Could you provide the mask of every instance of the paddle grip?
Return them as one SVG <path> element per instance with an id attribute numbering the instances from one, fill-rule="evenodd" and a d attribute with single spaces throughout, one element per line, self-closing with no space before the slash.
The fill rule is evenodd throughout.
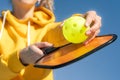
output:
<path id="1" fill-rule="evenodd" d="M 45 55 L 49 54 L 59 49 L 59 47 L 55 47 L 51 46 L 53 47 L 49 47 L 43 48 L 41 49 Z"/>

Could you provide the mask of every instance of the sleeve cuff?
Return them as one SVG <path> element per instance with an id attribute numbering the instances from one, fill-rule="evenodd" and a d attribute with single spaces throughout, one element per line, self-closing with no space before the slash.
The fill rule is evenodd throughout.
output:
<path id="1" fill-rule="evenodd" d="M 19 53 L 17 51 L 15 52 L 14 53 L 9 55 L 8 62 L 8 66 L 12 71 L 17 73 L 21 71 L 25 66 L 23 65 L 19 59 Z"/>

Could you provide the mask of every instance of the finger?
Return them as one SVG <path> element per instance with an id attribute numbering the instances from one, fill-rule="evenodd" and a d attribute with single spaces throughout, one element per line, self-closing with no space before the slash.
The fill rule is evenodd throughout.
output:
<path id="1" fill-rule="evenodd" d="M 88 38 L 84 43 L 85 45 L 89 43 L 91 41 L 100 33 L 100 29 L 98 30 L 94 33 L 92 33 L 91 36 L 90 34 Z"/>
<path id="2" fill-rule="evenodd" d="M 42 49 L 41 51 L 36 45 L 32 45 L 31 47 L 30 45 L 28 49 L 29 53 L 33 54 L 37 54 L 35 53 L 42 55 L 43 55 Z"/>
<path id="3" fill-rule="evenodd" d="M 94 20 L 96 16 L 96 12 L 94 11 L 90 11 L 85 14 L 86 21 L 85 25 L 88 26 L 92 25 L 91 24 Z"/>
<path id="4" fill-rule="evenodd" d="M 101 17 L 97 16 L 96 17 L 94 21 L 94 24 L 92 25 L 90 30 L 93 32 L 96 32 L 99 28 L 100 30 L 101 24 Z"/>
<path id="5" fill-rule="evenodd" d="M 43 51 L 34 45 L 33 45 L 29 47 L 28 50 L 28 56 L 30 60 L 29 59 L 29 63 L 33 64 L 39 59 L 43 57 L 44 55 Z"/>
<path id="6" fill-rule="evenodd" d="M 39 48 L 41 48 L 53 46 L 53 44 L 46 42 L 39 42 L 34 44 Z"/>

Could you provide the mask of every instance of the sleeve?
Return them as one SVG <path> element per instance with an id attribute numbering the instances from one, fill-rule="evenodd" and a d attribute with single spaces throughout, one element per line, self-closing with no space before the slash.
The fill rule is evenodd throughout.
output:
<path id="1" fill-rule="evenodd" d="M 21 63 L 18 57 L 18 55 L 17 51 L 14 52 L 6 56 L 3 54 L 0 55 L 0 80 L 10 80 L 10 79 L 15 77 L 19 72 L 20 74 L 20 72 L 24 67 Z M 8 56 L 8 57 L 7 58 L 7 56 Z"/>
<path id="2" fill-rule="evenodd" d="M 46 41 L 51 43 L 55 46 L 59 46 L 67 44 L 68 42 L 64 37 L 62 31 L 62 26 L 60 26 L 61 24 L 61 22 L 55 22 L 57 23 L 52 23 L 48 25 L 47 26 L 48 30 L 45 36 L 44 35 L 43 41 Z"/>

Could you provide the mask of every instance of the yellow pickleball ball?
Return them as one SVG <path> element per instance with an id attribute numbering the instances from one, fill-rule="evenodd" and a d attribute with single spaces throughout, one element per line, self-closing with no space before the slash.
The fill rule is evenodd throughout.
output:
<path id="1" fill-rule="evenodd" d="M 85 34 L 86 32 L 89 28 L 85 26 L 85 21 L 86 21 L 83 17 L 77 16 L 73 16 L 65 20 L 62 30 L 63 30 L 63 34 L 66 40 L 72 43 L 81 43 L 85 41 L 88 37 L 89 36 L 85 36 L 87 35 Z"/>

